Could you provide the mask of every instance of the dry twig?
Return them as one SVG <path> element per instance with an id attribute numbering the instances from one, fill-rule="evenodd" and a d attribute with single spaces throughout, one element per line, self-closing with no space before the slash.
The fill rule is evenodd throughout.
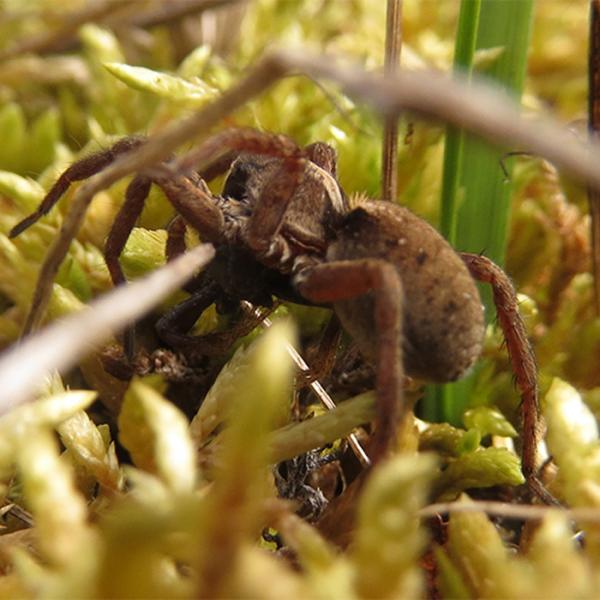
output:
<path id="1" fill-rule="evenodd" d="M 98 299 L 83 310 L 51 325 L 42 332 L 7 351 L 0 363 L 0 379 L 3 383 L 2 396 L 0 400 L 0 414 L 4 414 L 13 407 L 30 399 L 47 373 L 56 370 L 63 372 L 69 369 L 94 348 L 147 312 L 171 292 L 180 287 L 201 267 L 207 264 L 215 254 L 212 246 L 206 244 L 197 247 L 149 275 L 126 286 L 120 287 Z"/>
<path id="2" fill-rule="evenodd" d="M 441 515 L 454 513 L 481 512 L 494 516 L 524 520 L 539 520 L 551 513 L 560 513 L 570 520 L 594 523 L 600 523 L 600 509 L 591 507 L 581 507 L 569 509 L 554 506 L 532 505 L 518 505 L 495 501 L 471 501 L 469 502 L 455 502 L 431 504 L 421 509 L 418 514 L 422 518 L 429 518 Z"/>
<path id="3" fill-rule="evenodd" d="M 180 145 L 201 134 L 206 134 L 223 118 L 265 90 L 287 73 L 300 71 L 313 78 L 323 78 L 334 81 L 351 97 L 367 102 L 384 116 L 396 115 L 401 111 L 411 111 L 424 117 L 447 122 L 498 145 L 515 145 L 544 157 L 594 188 L 600 189 L 600 143 L 583 144 L 574 139 L 565 129 L 548 118 L 526 119 L 521 116 L 518 106 L 500 90 L 487 84 L 450 79 L 427 71 L 396 74 L 393 78 L 366 72 L 361 67 L 344 64 L 330 56 L 319 56 L 306 51 L 291 51 L 279 50 L 266 55 L 249 71 L 248 75 L 227 91 L 215 102 L 187 119 L 175 123 L 140 147 L 123 155 L 103 171 L 86 181 L 77 191 L 60 233 L 43 264 L 24 333 L 28 333 L 37 328 L 46 308 L 54 278 L 71 242 L 80 227 L 88 205 L 95 194 L 124 176 L 156 164 L 164 159 Z M 191 167 L 184 159 L 180 164 Z"/>

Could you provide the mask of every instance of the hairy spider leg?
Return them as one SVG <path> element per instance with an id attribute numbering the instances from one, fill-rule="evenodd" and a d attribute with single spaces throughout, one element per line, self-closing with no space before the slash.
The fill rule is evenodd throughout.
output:
<path id="1" fill-rule="evenodd" d="M 191 353 L 201 353 L 206 356 L 219 353 L 221 346 L 216 350 L 209 344 L 202 344 L 201 348 L 199 339 L 206 336 L 192 336 L 188 334 L 199 316 L 217 299 L 219 288 L 215 281 L 202 280 L 203 285 L 187 299 L 173 307 L 160 318 L 156 324 L 156 331 L 160 338 L 171 347 L 182 352 L 188 357 Z"/>
<path id="2" fill-rule="evenodd" d="M 245 235 L 245 240 L 249 247 L 260 256 L 267 256 L 274 240 L 284 220 L 287 209 L 300 180 L 304 167 L 304 163 L 295 157 L 293 158 L 284 158 L 280 168 L 265 186 L 249 218 Z"/>
<path id="3" fill-rule="evenodd" d="M 540 433 L 540 421 L 536 363 L 533 350 L 528 339 L 524 323 L 518 309 L 518 300 L 513 286 L 508 277 L 500 267 L 484 256 L 467 253 L 459 253 L 474 279 L 491 285 L 499 324 L 502 330 L 516 383 L 521 396 L 522 440 L 522 467 L 529 489 L 547 504 L 559 504 L 557 500 L 547 491 L 537 476 L 536 460 Z"/>
<path id="4" fill-rule="evenodd" d="M 402 385 L 404 373 L 401 341 L 402 337 L 403 292 L 400 277 L 393 265 L 379 259 L 362 259 L 351 261 L 339 261 L 319 264 L 301 271 L 296 278 L 296 284 L 299 291 L 308 300 L 318 303 L 333 303 L 354 298 L 369 292 L 374 292 L 376 333 L 378 340 L 378 351 L 376 373 L 377 413 L 375 434 L 369 449 L 369 456 L 374 464 L 385 457 L 393 443 L 399 423 L 404 414 Z"/>
<path id="5" fill-rule="evenodd" d="M 151 186 L 151 179 L 142 175 L 136 175 L 131 181 L 127 187 L 124 201 L 114 220 L 113 224 L 106 239 L 104 249 L 104 257 L 113 285 L 117 286 L 127 282 L 120 261 L 120 257 L 129 236 L 143 210 L 145 202 Z M 134 353 L 134 324 L 124 330 L 122 335 L 125 353 L 129 360 L 133 359 Z"/>
<path id="6" fill-rule="evenodd" d="M 212 302 L 203 297 L 204 291 L 200 289 L 187 299 L 171 309 L 160 318 L 156 325 L 156 331 L 160 338 L 171 347 L 181 353 L 192 363 L 204 357 L 215 357 L 222 356 L 231 350 L 236 341 L 248 335 L 275 309 L 276 305 L 269 309 L 264 309 L 257 315 L 241 312 L 239 317 L 227 330 L 211 332 L 201 335 L 192 335 L 183 332 L 189 332 L 197 319 Z"/>
<path id="7" fill-rule="evenodd" d="M 181 173 L 200 172 L 208 172 L 218 174 L 218 167 L 229 162 L 241 152 L 252 154 L 276 156 L 282 158 L 299 158 L 304 157 L 304 153 L 292 139 L 284 135 L 263 132 L 248 128 L 230 128 L 215 134 L 206 139 L 197 147 L 177 159 L 174 163 L 176 170 Z"/>
<path id="8" fill-rule="evenodd" d="M 314 142 L 304 147 L 304 151 L 308 159 L 315 164 L 326 171 L 335 178 L 337 177 L 337 154 L 333 148 L 330 145 L 323 142 Z"/>
<path id="9" fill-rule="evenodd" d="M 78 160 L 62 173 L 46 195 L 36 210 L 14 226 L 9 233 L 9 238 L 14 238 L 24 231 L 49 212 L 67 190 L 73 182 L 84 180 L 99 172 L 115 161 L 118 156 L 142 145 L 147 140 L 141 136 L 132 136 L 121 139 L 108 149 L 95 153 Z"/>
<path id="10" fill-rule="evenodd" d="M 165 251 L 166 253 L 166 258 L 168 262 L 173 260 L 185 252 L 187 249 L 185 241 L 186 227 L 185 221 L 181 215 L 177 214 L 173 218 L 169 223 L 167 227 L 167 239 Z"/>
<path id="11" fill-rule="evenodd" d="M 117 214 L 105 242 L 104 251 L 104 257 L 114 286 L 127 282 L 125 277 L 119 259 L 131 232 L 143 210 L 145 202 L 152 182 L 149 178 L 142 175 L 136 175 L 131 181 L 127 187 L 124 201 Z"/>

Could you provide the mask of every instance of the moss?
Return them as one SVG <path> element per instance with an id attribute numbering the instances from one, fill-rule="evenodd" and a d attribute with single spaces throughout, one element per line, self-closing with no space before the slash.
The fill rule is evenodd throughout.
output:
<path id="1" fill-rule="evenodd" d="M 0 594 L 9 597 L 194 597 L 201 596 L 402 598 L 442 592 L 448 597 L 591 597 L 598 588 L 598 527 L 584 522 L 586 542 L 581 548 L 571 542 L 571 522 L 558 513 L 549 514 L 532 536 L 478 512 L 456 514 L 440 525 L 424 526 L 419 510 L 432 499 L 454 500 L 465 491 L 475 497 L 522 499 L 520 463 L 507 438 L 514 438 L 518 401 L 498 330 L 491 324 L 463 428 L 408 421 L 396 445 L 406 449 L 348 487 L 331 462 L 344 443 L 311 455 L 317 466 L 293 480 L 297 493 L 318 485 L 337 530 L 301 520 L 289 502 L 281 500 L 270 464 L 325 445 L 353 431 L 363 444 L 374 412 L 369 376 L 358 367 L 336 400 L 352 397 L 331 413 L 315 415 L 309 401 L 292 396 L 293 375 L 285 344 L 316 345 L 328 313 L 289 305 L 273 313 L 274 331 L 257 330 L 239 342 L 237 349 L 190 368 L 161 349 L 139 360 L 185 380 L 174 393 L 163 381 L 118 381 L 105 373 L 99 354 L 87 359 L 68 382 L 81 391 L 67 391 L 56 380 L 35 402 L 0 417 L 0 517 L 6 527 L 0 539 Z M 0 68 L 0 294 L 0 342 L 4 347 L 16 340 L 32 296 L 39 265 L 69 209 L 71 191 L 48 216 L 13 241 L 6 236 L 11 227 L 34 208 L 66 165 L 131 133 L 154 133 L 206 103 L 241 77 L 257 57 L 271 44 L 300 44 L 349 57 L 374 70 L 381 63 L 385 17 L 383 3 L 259 0 L 244 7 L 238 33 L 223 11 L 200 24 L 200 18 L 148 28 L 113 28 L 108 19 L 83 25 L 70 39 L 71 56 L 40 53 L 8 59 Z M 520 157 L 512 177 L 515 190 L 508 270 L 525 296 L 521 304 L 538 357 L 548 429 L 547 442 L 556 464 L 546 471 L 551 491 L 574 507 L 598 504 L 598 437 L 595 421 L 581 399 L 583 394 L 597 414 L 599 328 L 592 301 L 587 224 L 581 193 L 543 161 Z M 247 126 L 289 134 L 302 144 L 318 139 L 333 143 L 340 154 L 339 177 L 347 193 L 379 194 L 380 132 L 378 117 L 331 86 L 290 76 L 225 120 L 222 127 Z M 584 4 L 558 0 L 538 3 L 524 103 L 530 111 L 549 101 L 565 121 L 579 117 L 585 103 L 585 55 L 579 50 L 586 31 Z M 101 249 L 127 186 L 127 179 L 98 194 L 58 276 L 50 309 L 50 319 L 81 309 L 85 302 L 111 288 Z M 432 221 L 437 220 L 443 138 L 441 127 L 403 118 L 398 171 L 401 200 Z M 458 4 L 404 0 L 404 68 L 450 68 Z M 140 277 L 165 262 L 165 228 L 174 212 L 163 194 L 155 190 L 124 251 L 123 265 L 128 278 Z M 51 14 L 64 14 L 60 3 L 48 0 L 23 13 L 18 2 L 5 2 L 13 27 L 0 22 L 0 41 L 6 46 L 56 27 Z M 196 324 L 196 332 L 214 332 L 222 326 L 212 306 Z M 257 541 L 267 526 L 287 546 L 284 552 L 268 549 Z M 157 350 L 153 328 L 140 322 L 137 335 Z M 192 424 L 164 396 L 185 397 Z M 16 530 L 15 519 L 34 516 L 29 538 Z M 491 64 L 500 54 L 498 49 L 474 57 L 479 67 Z M 198 40 L 197 31 L 209 32 L 209 23 L 218 23 L 214 40 Z M 508 528 L 522 547 L 516 552 L 506 540 Z M 298 322 L 299 340 L 294 340 L 287 318 Z M 113 357 L 113 367 L 124 369 L 123 356 Z M 171 306 L 185 295 L 182 291 L 164 305 Z M 105 406 L 90 405 L 98 393 Z"/>

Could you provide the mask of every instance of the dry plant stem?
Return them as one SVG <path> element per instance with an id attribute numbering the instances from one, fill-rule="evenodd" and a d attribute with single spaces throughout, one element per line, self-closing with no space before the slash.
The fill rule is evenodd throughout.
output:
<path id="1" fill-rule="evenodd" d="M 3 414 L 15 406 L 31 399 L 40 383 L 49 372 L 56 370 L 63 372 L 72 367 L 94 348 L 149 310 L 171 292 L 177 289 L 199 269 L 212 260 L 215 251 L 211 245 L 206 244 L 197 247 L 148 276 L 129 285 L 121 287 L 95 301 L 82 311 L 53 324 L 39 334 L 15 346 L 5 354 L 0 364 L 0 377 L 3 382 L 0 413 Z"/>
<path id="2" fill-rule="evenodd" d="M 588 75 L 588 126 L 591 139 L 597 139 L 600 128 L 600 0 L 592 0 L 590 7 L 590 21 Z M 588 199 L 591 222 L 592 257 L 596 313 L 600 316 L 600 194 L 598 190 L 588 188 Z"/>
<path id="3" fill-rule="evenodd" d="M 569 509 L 538 505 L 517 505 L 493 501 L 472 501 L 466 502 L 437 503 L 426 506 L 419 511 L 419 517 L 424 518 L 429 518 L 444 514 L 454 513 L 483 512 L 489 515 L 524 520 L 539 520 L 553 513 L 563 514 L 566 518 L 579 522 L 600 522 L 600 509 L 591 507 L 587 508 L 583 507 Z"/>
<path id="4" fill-rule="evenodd" d="M 564 128 L 548 118 L 524 119 L 517 105 L 499 88 L 482 82 L 470 81 L 456 77 L 452 80 L 441 74 L 427 71 L 411 72 L 400 72 L 388 78 L 379 74 L 366 72 L 358 66 L 344 63 L 331 56 L 317 56 L 308 52 L 287 51 L 281 50 L 273 55 L 279 64 L 289 68 L 293 67 L 314 78 L 324 78 L 338 83 L 344 92 L 354 99 L 364 101 L 383 115 L 394 115 L 407 110 L 423 117 L 443 121 L 467 131 L 496 145 L 518 146 L 534 154 L 542 156 L 572 175 L 600 190 L 600 170 L 596 167 L 600 162 L 600 146 L 597 142 L 589 144 L 579 142 Z"/>
<path id="5" fill-rule="evenodd" d="M 7 512 L 20 520 L 28 526 L 33 527 L 35 523 L 32 514 L 20 506 L 16 504 L 12 504 Z"/>
<path id="6" fill-rule="evenodd" d="M 394 201 L 397 197 L 397 169 L 398 139 L 398 113 L 384 118 L 382 153 L 382 176 L 381 195 L 383 200 Z M 388 0 L 387 5 L 385 50 L 384 72 L 386 76 L 394 75 L 398 69 L 400 58 L 402 39 L 402 0 Z"/>
<path id="7" fill-rule="evenodd" d="M 535 154 L 543 156 L 593 187 L 600 189 L 600 145 L 596 142 L 586 145 L 578 142 L 563 128 L 547 120 L 528 121 L 521 117 L 517 106 L 499 91 L 483 84 L 461 82 L 428 72 L 399 73 L 390 78 L 367 72 L 356 66 L 343 65 L 332 57 L 314 55 L 307 51 L 279 51 L 264 56 L 240 82 L 224 93 L 219 100 L 190 117 L 171 126 L 138 148 L 125 153 L 107 168 L 85 182 L 76 193 L 61 230 L 42 267 L 24 333 L 30 332 L 38 327 L 49 300 L 53 280 L 66 253 L 81 224 L 88 205 L 95 194 L 126 175 L 156 164 L 163 160 L 180 145 L 202 133 L 206 133 L 224 117 L 266 89 L 287 73 L 301 71 L 313 78 L 323 77 L 337 82 L 348 95 L 367 102 L 384 115 L 392 115 L 408 110 L 461 127 L 496 144 L 518 145 Z"/>
<path id="8" fill-rule="evenodd" d="M 69 13 L 64 13 L 61 26 L 28 38 L 0 52 L 0 62 L 23 54 L 41 52 L 52 49 L 57 45 L 62 46 L 65 39 L 73 38 L 80 26 L 88 22 L 102 20 L 102 18 L 120 8 L 119 3 L 108 0 L 93 0 L 85 5 L 82 9 Z"/>
<path id="9" fill-rule="evenodd" d="M 230 4 L 239 2 L 242 0 L 173 0 L 166 2 L 159 0 L 149 7 L 131 11 L 129 4 L 114 1 L 94 0 L 79 10 L 63 14 L 63 21 L 62 25 L 25 39 L 0 53 L 0 60 L 10 59 L 29 53 L 44 54 L 54 52 L 72 50 L 80 44 L 77 35 L 78 28 L 86 23 L 95 22 L 116 30 L 134 27 L 146 28 L 174 22 L 189 16 Z"/>
<path id="10" fill-rule="evenodd" d="M 117 19 L 117 16 L 106 19 L 104 24 L 110 27 L 119 28 L 124 25 L 145 28 L 172 23 L 186 17 L 231 4 L 239 3 L 242 0 L 171 0 L 167 2 L 160 0 L 155 7 L 151 7 L 143 11 L 136 12 L 123 22 Z"/>
<path id="11" fill-rule="evenodd" d="M 590 215 L 591 243 L 592 265 L 592 271 L 594 282 L 594 298 L 596 315 L 600 316 L 600 193 L 594 190 L 588 188 L 588 203 Z"/>

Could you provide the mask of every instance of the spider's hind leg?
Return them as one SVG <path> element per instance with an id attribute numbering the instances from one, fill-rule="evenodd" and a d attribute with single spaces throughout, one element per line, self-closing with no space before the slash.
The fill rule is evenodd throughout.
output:
<path id="1" fill-rule="evenodd" d="M 305 298 L 317 303 L 333 303 L 337 310 L 340 302 L 345 300 L 360 301 L 360 297 L 371 292 L 374 298 L 374 320 L 378 344 L 376 360 L 377 415 L 376 420 L 377 427 L 369 449 L 369 456 L 373 464 L 383 459 L 393 449 L 399 424 L 405 415 L 406 407 L 404 403 L 402 386 L 404 377 L 402 354 L 402 308 L 403 288 L 399 275 L 392 265 L 378 259 L 359 259 L 350 261 L 336 261 L 320 264 L 299 273 L 296 279 L 297 288 Z"/>
<path id="2" fill-rule="evenodd" d="M 537 476 L 537 451 L 540 432 L 539 404 L 537 378 L 537 368 L 533 351 L 528 339 L 523 320 L 518 310 L 518 302 L 516 293 L 506 273 L 497 265 L 486 257 L 468 253 L 460 253 L 462 258 L 474 279 L 491 285 L 499 323 L 503 333 L 516 383 L 521 395 L 522 435 L 522 467 L 529 489 L 544 502 L 548 504 L 560 504 L 547 490 Z"/>

